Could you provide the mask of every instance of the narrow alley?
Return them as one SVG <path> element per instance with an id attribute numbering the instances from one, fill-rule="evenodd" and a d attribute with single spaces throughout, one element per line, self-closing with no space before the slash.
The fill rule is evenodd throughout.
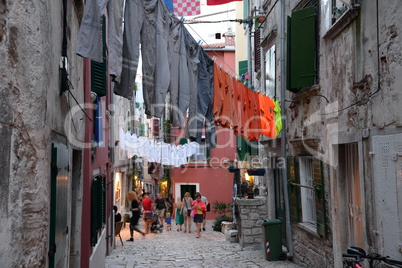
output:
<path id="1" fill-rule="evenodd" d="M 195 225 L 191 233 L 178 232 L 173 224 L 172 231 L 168 231 L 164 230 L 163 233 L 153 234 L 149 234 L 143 237 L 138 233 L 135 233 L 134 242 L 125 241 L 129 238 L 129 226 L 127 223 L 121 234 L 123 241 L 123 247 L 118 237 L 116 237 L 116 247 L 110 255 L 106 257 L 105 268 L 170 267 L 229 267 L 233 268 L 260 267 L 291 268 L 301 267 L 287 261 L 278 261 L 270 262 L 266 260 L 263 251 L 242 249 L 238 243 L 234 243 L 226 240 L 224 234 L 212 230 L 213 220 L 207 221 L 207 227 L 205 233 L 203 231 L 200 239 L 195 238 Z M 143 230 L 143 225 L 140 220 L 140 229 Z"/>

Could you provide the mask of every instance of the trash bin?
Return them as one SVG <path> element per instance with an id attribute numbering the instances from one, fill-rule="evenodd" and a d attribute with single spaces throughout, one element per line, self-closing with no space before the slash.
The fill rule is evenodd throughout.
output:
<path id="1" fill-rule="evenodd" d="M 263 221 L 262 229 L 263 227 L 264 243 L 265 247 L 266 259 L 269 261 L 277 261 L 282 252 L 282 237 L 281 227 L 282 221 L 278 219 L 267 219 Z"/>

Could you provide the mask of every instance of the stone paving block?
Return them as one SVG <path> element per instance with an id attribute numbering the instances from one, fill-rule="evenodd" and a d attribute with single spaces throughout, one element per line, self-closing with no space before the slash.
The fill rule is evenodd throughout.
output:
<path id="1" fill-rule="evenodd" d="M 195 268 L 199 267 L 206 268 L 248 268 L 260 267 L 291 268 L 297 268 L 298 266 L 290 262 L 269 262 L 265 260 L 265 256 L 263 250 L 245 250 L 241 248 L 240 244 L 227 242 L 223 233 L 212 231 L 212 227 L 201 233 L 201 238 L 195 238 L 195 226 L 192 226 L 192 233 L 176 232 L 164 232 L 161 234 L 150 234 L 142 238 L 140 234 L 135 233 L 134 238 L 134 242 L 125 242 L 123 246 L 117 246 L 106 259 L 105 268 L 134 268 L 149 267 L 153 268 L 164 267 L 188 267 Z M 121 233 L 124 242 L 129 237 L 128 225 Z M 209 221 L 207 226 L 211 226 L 213 221 Z M 138 228 L 143 229 L 142 222 Z"/>

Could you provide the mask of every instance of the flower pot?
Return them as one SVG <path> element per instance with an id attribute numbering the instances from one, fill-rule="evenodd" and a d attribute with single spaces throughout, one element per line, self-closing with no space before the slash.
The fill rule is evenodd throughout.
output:
<path id="1" fill-rule="evenodd" d="M 232 173 L 236 172 L 236 171 L 240 169 L 235 167 L 231 166 L 233 167 L 228 167 L 229 172 Z"/>
<path id="2" fill-rule="evenodd" d="M 265 174 L 265 170 L 264 168 L 260 168 L 258 169 L 248 169 L 247 171 L 248 175 L 255 176 L 263 176 Z"/>

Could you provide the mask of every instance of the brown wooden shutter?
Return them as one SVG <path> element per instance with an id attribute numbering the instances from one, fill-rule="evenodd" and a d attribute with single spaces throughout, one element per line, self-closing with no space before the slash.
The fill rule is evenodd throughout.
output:
<path id="1" fill-rule="evenodd" d="M 261 58 L 260 33 L 260 29 L 257 29 L 254 33 L 254 66 L 255 72 L 259 72 L 261 69 Z"/>
<path id="2" fill-rule="evenodd" d="M 287 160 L 287 168 L 289 184 L 289 192 L 290 214 L 290 220 L 293 222 L 300 222 L 300 200 L 299 202 L 300 196 L 300 187 L 292 185 L 292 183 L 298 184 L 300 183 L 299 166 L 298 159 L 295 157 L 288 157 Z"/>
<path id="3" fill-rule="evenodd" d="M 316 215 L 316 221 L 317 233 L 325 238 L 327 235 L 327 229 L 326 211 L 325 192 L 324 183 L 323 168 L 323 164 L 321 160 L 313 158 L 312 163 L 312 170 L 315 193 Z"/>

